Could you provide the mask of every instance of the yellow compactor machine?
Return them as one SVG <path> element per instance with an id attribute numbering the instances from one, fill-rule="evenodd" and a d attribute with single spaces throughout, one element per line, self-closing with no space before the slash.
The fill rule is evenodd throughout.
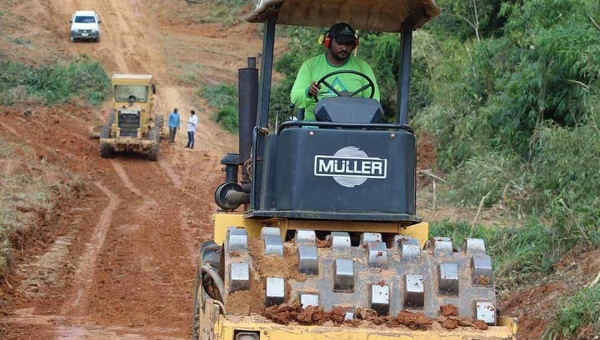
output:
<path id="1" fill-rule="evenodd" d="M 116 152 L 131 151 L 146 154 L 150 160 L 157 160 L 159 156 L 160 140 L 163 130 L 163 115 L 154 113 L 156 86 L 152 75 L 140 74 L 115 74 L 111 77 L 113 93 L 113 101 L 112 108 L 108 115 L 106 124 L 102 128 L 100 134 L 100 157 L 107 158 Z"/>
<path id="2" fill-rule="evenodd" d="M 482 239 L 468 239 L 462 244 L 455 244 L 447 237 L 429 237 L 429 226 L 416 215 L 416 138 L 409 124 L 408 110 L 411 51 L 413 32 L 439 14 L 440 10 L 433 0 L 261 0 L 253 2 L 248 21 L 263 24 L 263 47 L 260 67 L 256 68 L 256 59 L 249 58 L 248 67 L 239 69 L 240 128 L 238 153 L 227 154 L 222 160 L 226 180 L 215 189 L 215 201 L 221 209 L 214 217 L 214 238 L 201 246 L 194 295 L 192 339 L 256 340 L 509 339 L 516 338 L 516 325 L 513 318 L 498 317 L 491 259 Z M 305 121 L 301 112 L 295 113 L 298 119 L 280 118 L 280 108 L 269 109 L 276 25 L 328 27 L 337 22 L 346 22 L 360 30 L 399 34 L 401 64 L 398 73 L 397 112 L 393 122 L 385 122 L 379 101 L 335 92 L 339 96 L 319 100 L 314 110 L 317 121 Z M 444 327 L 439 321 L 449 308 L 459 315 L 451 315 L 458 327 Z M 319 81 L 332 83 L 335 71 Z"/>

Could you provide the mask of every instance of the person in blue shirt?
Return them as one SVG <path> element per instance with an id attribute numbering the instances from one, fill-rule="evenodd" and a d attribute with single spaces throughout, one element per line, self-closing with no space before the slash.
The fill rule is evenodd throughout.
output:
<path id="1" fill-rule="evenodd" d="M 169 143 L 174 143 L 177 130 L 180 129 L 180 118 L 177 107 L 173 109 L 175 110 L 169 115 L 169 129 L 170 133 L 169 138 Z"/>

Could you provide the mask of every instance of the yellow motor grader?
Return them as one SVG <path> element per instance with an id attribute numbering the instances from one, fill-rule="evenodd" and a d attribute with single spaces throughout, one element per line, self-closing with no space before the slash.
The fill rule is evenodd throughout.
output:
<path id="1" fill-rule="evenodd" d="M 468 239 L 460 246 L 447 237 L 429 237 L 429 224 L 416 215 L 416 138 L 409 124 L 408 110 L 412 33 L 441 12 L 433 0 L 329 0 L 256 0 L 247 21 L 264 25 L 261 65 L 258 70 L 255 58 L 248 58 L 248 67 L 239 69 L 239 151 L 223 156 L 225 181 L 215 189 L 214 199 L 221 209 L 213 216 L 214 238 L 201 245 L 194 294 L 192 339 L 246 340 L 417 339 L 513 339 L 517 336 L 515 319 L 497 316 L 492 262 L 481 239 Z M 327 27 L 338 22 L 346 22 L 359 30 L 399 34 L 401 68 L 398 75 L 398 109 L 393 123 L 383 123 L 381 105 L 375 100 L 344 95 L 321 99 L 314 109 L 316 121 L 306 121 L 299 113 L 296 119 L 278 120 L 281 108 L 269 109 L 276 24 Z"/>
<path id="2" fill-rule="evenodd" d="M 153 113 L 154 97 L 156 93 L 156 86 L 152 75 L 138 74 L 114 74 L 112 77 L 113 101 L 112 109 L 109 113 L 106 124 L 102 128 L 100 134 L 100 156 L 105 159 L 116 152 L 131 151 L 145 153 L 150 160 L 157 160 L 159 156 L 160 140 L 163 130 L 163 123 L 164 119 L 162 115 Z"/>

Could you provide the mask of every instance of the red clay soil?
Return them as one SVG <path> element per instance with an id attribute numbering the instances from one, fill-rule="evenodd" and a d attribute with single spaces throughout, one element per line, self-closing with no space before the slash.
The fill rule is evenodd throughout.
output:
<path id="1" fill-rule="evenodd" d="M 321 307 L 309 306 L 303 309 L 299 302 L 295 301 L 291 303 L 284 304 L 268 307 L 263 315 L 277 323 L 287 325 L 293 322 L 305 325 L 322 325 L 330 321 L 335 325 L 347 325 L 353 327 L 358 327 L 363 324 L 382 326 L 393 328 L 403 327 L 413 330 L 420 330 L 425 331 L 431 328 L 433 323 L 437 323 L 442 327 L 446 329 L 455 329 L 459 327 L 469 327 L 481 330 L 489 329 L 486 323 L 479 320 L 474 321 L 468 318 L 456 316 L 458 311 L 457 307 L 452 305 L 440 306 L 441 315 L 435 319 L 429 319 L 424 314 L 403 310 L 395 316 L 378 316 L 376 311 L 367 309 L 358 309 L 356 313 L 356 318 L 352 320 L 345 320 L 345 310 L 340 307 L 333 308 L 331 311 L 323 311 Z"/>
<path id="2" fill-rule="evenodd" d="M 522 288 L 502 295 L 503 299 L 498 307 L 502 314 L 516 317 L 518 321 L 518 339 L 527 340 L 542 339 L 549 323 L 554 317 L 555 311 L 563 308 L 562 299 L 567 296 L 571 296 L 584 287 L 591 284 L 600 274 L 600 250 L 587 251 L 579 248 L 574 248 L 554 266 L 555 272 L 550 276 L 540 279 L 540 283 L 535 286 Z M 576 335 L 576 339 L 598 339 L 598 334 L 594 334 L 591 329 L 585 329 Z"/>

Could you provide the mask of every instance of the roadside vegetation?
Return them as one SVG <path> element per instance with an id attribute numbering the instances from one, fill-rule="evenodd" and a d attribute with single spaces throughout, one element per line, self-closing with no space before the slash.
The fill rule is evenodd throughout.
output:
<path id="1" fill-rule="evenodd" d="M 414 34 L 410 112 L 417 134 L 432 134 L 435 138 L 438 158 L 436 172 L 448 181 L 439 199 L 448 204 L 468 206 L 502 207 L 514 217 L 515 225 L 488 227 L 446 221 L 432 226 L 432 235 L 451 236 L 459 246 L 465 237 L 483 237 L 494 262 L 498 290 L 507 291 L 534 284 L 554 271 L 554 265 L 568 252 L 578 248 L 581 253 L 600 248 L 600 128 L 600 43 L 600 3 L 594 0 L 489 0 L 471 1 L 437 0 L 443 14 Z M 599 283 L 585 287 L 575 287 L 556 305 L 554 317 L 546 332 L 548 338 L 577 338 L 585 332 L 600 334 Z M 383 106 L 389 117 L 394 117 L 399 47 L 397 35 L 361 33 L 361 43 L 357 54 L 371 63 L 378 78 Z M 285 76 L 272 93 L 272 103 L 288 104 L 291 87 L 301 63 L 307 58 L 323 51 L 316 38 L 324 29 L 286 28 L 290 41 L 287 52 L 276 61 L 276 70 Z M 220 119 L 226 121 L 237 119 L 237 110 L 224 110 Z"/>
<path id="2" fill-rule="evenodd" d="M 96 106 L 103 103 L 110 89 L 110 79 L 99 62 L 91 60 L 85 56 L 81 56 L 69 62 L 57 62 L 52 65 L 33 66 L 0 58 L 0 105 L 32 104 L 47 105 L 61 104 L 76 99 L 83 99 L 87 104 Z"/>
<path id="3" fill-rule="evenodd" d="M 203 23 L 220 23 L 226 25 L 231 25 L 239 23 L 241 12 L 248 7 L 248 1 L 244 0 L 186 0 L 187 4 L 198 5 L 202 5 L 205 12 L 205 15 L 200 16 L 191 14 L 186 19 L 192 22 Z"/>
<path id="4" fill-rule="evenodd" d="M 229 132 L 237 133 L 239 124 L 238 103 L 238 90 L 236 85 L 229 85 L 221 84 L 216 86 L 206 85 L 195 93 L 201 98 L 204 98 L 209 106 L 216 110 L 215 111 L 211 118 Z"/>
<path id="5" fill-rule="evenodd" d="M 498 289 L 514 291 L 552 273 L 557 262 L 571 249 L 591 250 L 600 247 L 600 200 L 600 174 L 597 170 L 600 165 L 600 131 L 598 127 L 600 116 L 600 45 L 597 41 L 599 35 L 600 5 L 592 0 L 514 1 L 477 1 L 479 17 L 473 17 L 472 3 L 439 0 L 438 4 L 446 10 L 440 19 L 432 21 L 430 28 L 417 34 L 413 72 L 417 76 L 412 93 L 411 109 L 417 130 L 434 134 L 437 142 L 438 172 L 451 182 L 444 192 L 445 201 L 467 205 L 504 206 L 522 221 L 520 225 L 491 228 L 443 223 L 432 228 L 435 235 L 475 236 L 484 238 L 494 262 Z M 578 338 L 583 331 L 600 334 L 598 297 L 600 284 L 576 288 L 556 305 L 554 320 L 544 334 L 549 338 Z"/>

